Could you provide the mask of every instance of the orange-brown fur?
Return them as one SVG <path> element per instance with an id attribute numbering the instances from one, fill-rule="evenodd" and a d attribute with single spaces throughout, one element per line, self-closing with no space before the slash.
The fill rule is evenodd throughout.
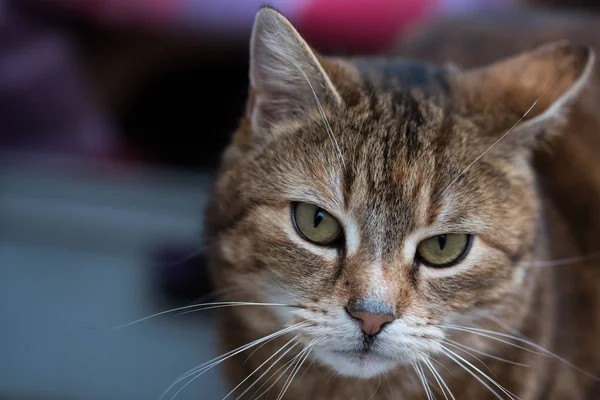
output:
<path id="1" fill-rule="evenodd" d="M 497 382 L 522 399 L 600 399 L 600 383 L 588 375 L 600 375 L 600 260 L 592 258 L 548 268 L 524 267 L 527 263 L 588 255 L 600 250 L 600 127 L 597 113 L 600 103 L 594 84 L 598 77 L 597 67 L 573 102 L 561 111 L 561 117 L 527 129 L 518 127 L 457 180 L 458 174 L 514 125 L 537 99 L 539 103 L 527 116 L 523 125 L 541 114 L 573 84 L 584 69 L 588 53 L 577 46 L 555 45 L 539 63 L 531 58 L 471 71 L 448 66 L 438 68 L 389 59 L 317 59 L 343 102 L 339 103 L 327 82 L 317 78 L 313 82 L 343 156 L 343 163 L 314 102 L 283 117 L 287 105 L 253 114 L 262 88 L 256 83 L 246 114 L 226 153 L 207 218 L 207 244 L 214 281 L 219 289 L 234 289 L 221 296 L 223 301 L 272 302 L 270 295 L 281 295 L 303 308 L 313 319 L 292 313 L 291 322 L 306 322 L 307 328 L 276 339 L 259 348 L 245 363 L 245 353 L 226 363 L 228 377 L 233 386 L 242 381 L 293 336 L 299 333 L 299 350 L 314 340 L 319 328 L 340 318 L 340 310 L 352 299 L 368 297 L 373 283 L 368 279 L 372 264 L 380 259 L 382 267 L 381 284 L 387 288 L 381 299 L 393 305 L 399 318 L 413 315 L 420 324 L 433 325 L 450 320 L 457 324 L 509 333 L 508 325 L 573 365 L 464 332 L 444 330 L 456 341 L 498 357 L 529 365 L 528 369 L 478 354 Z M 399 54 L 438 63 L 450 61 L 464 68 L 483 66 L 553 40 L 568 38 L 600 49 L 600 45 L 575 32 L 597 29 L 595 18 L 537 16 L 532 21 L 523 15 L 494 16 L 492 25 L 483 18 L 441 22 L 399 46 Z M 425 391 L 410 368 L 401 365 L 370 378 L 336 376 L 336 371 L 313 356 L 302 366 L 285 395 L 291 399 L 372 399 L 425 398 Z M 355 219 L 361 235 L 358 251 L 340 249 L 330 260 L 288 239 L 289 201 L 304 201 L 296 196 L 313 191 L 334 204 L 336 195 L 344 198 L 341 208 Z M 426 268 L 403 258 L 402 251 L 407 235 L 444 217 L 447 225 L 476 234 L 479 263 L 442 277 L 428 275 Z M 222 310 L 219 325 L 224 350 L 231 350 L 283 328 L 287 321 L 274 307 L 235 307 Z M 432 351 L 435 365 L 457 399 L 490 399 L 496 396 L 456 364 Z M 292 351 L 254 387 L 259 386 L 298 351 Z M 276 400 L 287 374 L 265 396 Z M 532 86 L 518 83 L 522 74 L 540 80 Z M 243 384 L 237 395 L 264 372 L 265 366 Z M 444 196 L 449 185 L 455 198 L 450 206 Z M 332 182 L 338 179 L 340 194 L 332 191 Z M 459 353 L 484 370 L 473 357 Z M 429 373 L 430 384 L 435 391 L 438 385 Z M 495 319 L 478 316 L 479 310 Z"/>

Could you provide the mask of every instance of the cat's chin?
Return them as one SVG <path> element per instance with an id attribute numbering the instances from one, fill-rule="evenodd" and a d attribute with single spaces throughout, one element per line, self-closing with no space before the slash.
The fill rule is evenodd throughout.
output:
<path id="1" fill-rule="evenodd" d="M 389 358 L 383 357 L 372 352 L 365 353 L 355 352 L 322 351 L 316 354 L 316 358 L 323 364 L 332 369 L 340 375 L 345 376 L 367 379 L 380 375 L 402 364 L 401 360 L 393 360 Z"/>

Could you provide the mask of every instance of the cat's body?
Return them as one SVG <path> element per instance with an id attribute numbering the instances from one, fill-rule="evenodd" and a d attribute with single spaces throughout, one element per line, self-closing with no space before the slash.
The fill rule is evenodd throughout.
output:
<path id="1" fill-rule="evenodd" d="M 243 398 L 264 392 L 288 366 L 292 367 L 263 397 L 277 400 L 295 363 L 278 370 L 303 349 L 311 349 L 286 392 L 285 398 L 318 400 L 357 399 L 427 399 L 417 374 L 426 375 L 435 396 L 464 399 L 511 398 L 505 389 L 522 399 L 600 399 L 600 320 L 600 258 L 589 256 L 600 251 L 600 122 L 599 70 L 589 52 L 577 46 L 555 44 L 482 70 L 461 72 L 453 67 L 434 67 L 415 62 L 380 59 L 330 60 L 314 58 L 288 24 L 268 8 L 258 18 L 252 42 L 251 97 L 247 112 L 226 155 L 207 220 L 208 247 L 214 279 L 224 301 L 279 303 L 303 307 L 245 306 L 224 309 L 220 316 L 223 350 L 230 350 L 297 323 L 306 324 L 264 344 L 248 359 L 245 352 L 225 363 L 231 384 L 243 382 L 236 396 L 257 381 Z M 482 66 L 557 39 L 572 39 L 600 50 L 600 40 L 593 36 L 596 18 L 540 17 L 532 23 L 526 15 L 510 15 L 476 23 L 461 21 L 440 24 L 400 46 L 399 54 L 439 63 L 449 61 L 465 67 Z M 289 202 L 317 203 L 337 218 L 343 228 L 344 244 L 331 249 L 302 242 L 289 221 Z M 419 241 L 449 231 L 474 235 L 464 260 L 443 268 L 431 268 L 411 258 Z M 377 301 L 377 307 L 391 306 L 394 321 L 364 342 L 362 350 L 353 349 L 361 333 L 352 306 Z M 520 337 L 512 338 L 482 331 L 465 332 L 472 327 Z M 386 313 L 365 306 L 359 311 L 377 315 Z M 538 261 L 563 260 L 550 267 Z M 469 345 L 471 354 L 461 351 L 460 344 Z M 278 55 L 278 39 L 287 44 Z M 515 365 L 483 354 L 528 365 Z M 439 372 L 449 391 L 431 370 Z M 410 362 L 422 365 L 416 374 Z"/>

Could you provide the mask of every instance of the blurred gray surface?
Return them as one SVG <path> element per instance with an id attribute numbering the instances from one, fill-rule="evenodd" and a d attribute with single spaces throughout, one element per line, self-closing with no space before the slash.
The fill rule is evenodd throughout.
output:
<path id="1" fill-rule="evenodd" d="M 30 399 L 95 400 L 154 400 L 183 372 L 216 356 L 214 323 L 211 314 L 167 315 L 117 330 L 106 329 L 164 310 L 157 303 L 149 269 L 148 250 L 163 240 L 177 240 L 200 244 L 201 213 L 209 190 L 207 175 L 191 176 L 170 172 L 101 167 L 77 161 L 0 155 L 0 312 L 0 398 L 4 400 Z M 205 374 L 178 395 L 177 399 L 220 399 L 226 393 L 217 370 Z"/>

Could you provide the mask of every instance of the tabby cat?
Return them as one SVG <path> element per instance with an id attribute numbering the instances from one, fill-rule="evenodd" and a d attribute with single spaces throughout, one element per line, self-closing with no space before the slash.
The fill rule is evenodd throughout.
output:
<path id="1" fill-rule="evenodd" d="M 600 248 L 600 97 L 594 87 L 598 75 L 592 47 L 554 39 L 573 36 L 545 16 L 523 31 L 524 14 L 493 16 L 490 21 L 441 23 L 400 45 L 400 54 L 435 61 L 432 65 L 403 58 L 327 58 L 316 53 L 280 13 L 265 6 L 256 16 L 250 47 L 250 93 L 246 111 L 224 157 L 206 220 L 207 248 L 211 272 L 222 301 L 231 306 L 220 310 L 220 336 L 226 356 L 222 356 L 234 398 L 335 400 L 340 399 L 600 399 L 600 261 L 596 253 Z M 596 25 L 589 20 L 569 24 L 572 32 Z M 439 64 L 448 60 L 464 65 Z"/>

